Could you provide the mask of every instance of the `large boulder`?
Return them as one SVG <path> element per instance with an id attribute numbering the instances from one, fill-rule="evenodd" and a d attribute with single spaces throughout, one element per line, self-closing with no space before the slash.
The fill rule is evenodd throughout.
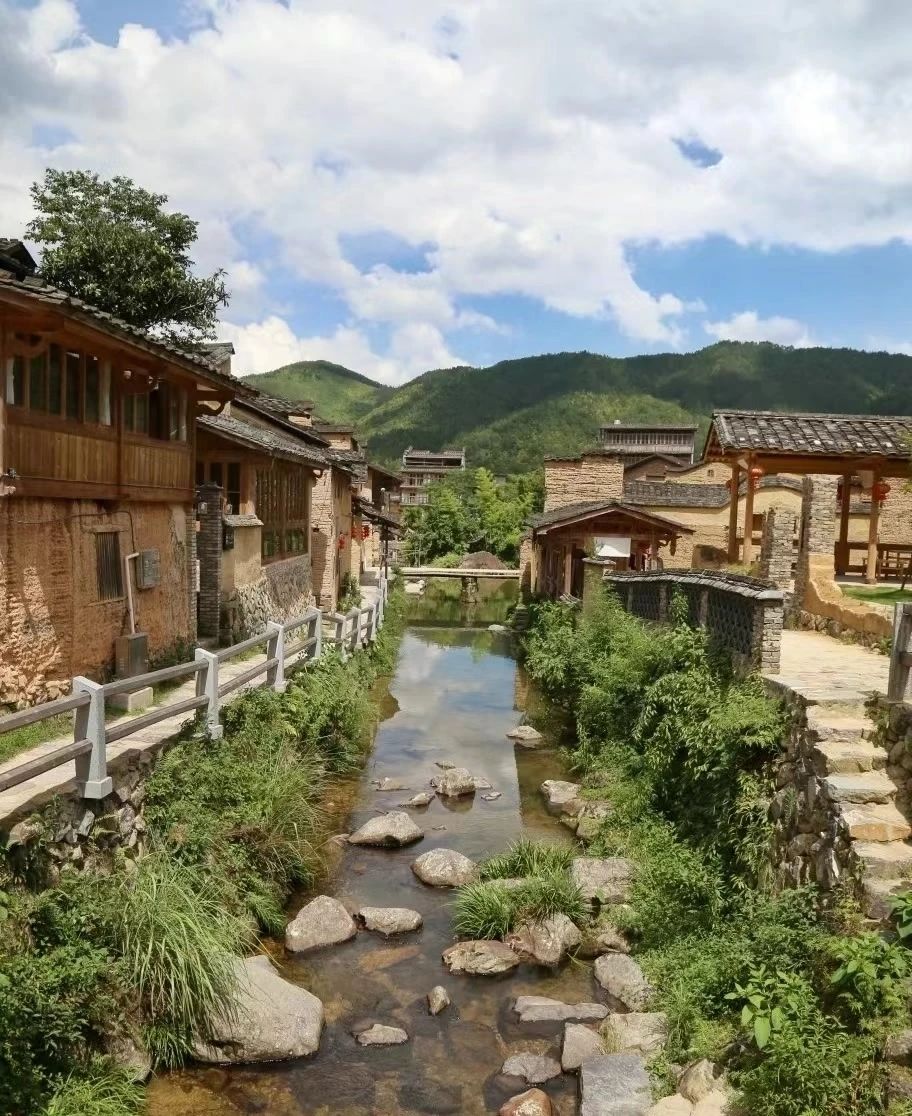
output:
<path id="1" fill-rule="evenodd" d="M 629 859 L 617 857 L 607 858 L 577 857 L 571 862 L 571 879 L 579 888 L 585 901 L 609 904 L 627 902 L 629 898 L 634 874 L 634 865 Z"/>
<path id="2" fill-rule="evenodd" d="M 534 748 L 539 746 L 544 742 L 544 738 L 540 732 L 530 725 L 523 724 L 516 726 L 507 732 L 506 736 L 526 748 Z"/>
<path id="3" fill-rule="evenodd" d="M 533 1088 L 508 1100 L 499 1110 L 499 1116 L 552 1116 L 553 1110 L 550 1099 L 541 1089 Z"/>
<path id="4" fill-rule="evenodd" d="M 606 1018 L 600 1029 L 607 1050 L 614 1053 L 635 1053 L 650 1057 L 663 1049 L 668 1037 L 668 1022 L 666 1014 L 661 1012 L 630 1012 L 625 1014 L 612 1014 Z"/>
<path id="5" fill-rule="evenodd" d="M 421 855 L 411 865 L 412 871 L 425 884 L 436 887 L 459 887 L 474 881 L 478 876 L 478 866 L 471 860 L 455 850 L 442 848 L 432 850 Z"/>
<path id="6" fill-rule="evenodd" d="M 572 1072 L 579 1069 L 587 1059 L 606 1053 L 599 1033 L 584 1024 L 576 1023 L 566 1023 L 564 1033 L 561 1054 L 561 1065 L 564 1072 Z"/>
<path id="7" fill-rule="evenodd" d="M 193 1055 L 198 1061 L 219 1064 L 277 1061 L 307 1056 L 317 1052 L 324 1020 L 323 1005 L 319 999 L 306 990 L 283 979 L 265 955 L 235 961 L 237 985 L 231 1011 L 214 1019 L 209 1035 L 195 1039 Z"/>
<path id="8" fill-rule="evenodd" d="M 452 973 L 464 972 L 475 975 L 496 975 L 509 971 L 519 965 L 520 959 L 515 952 L 502 942 L 485 940 L 460 942 L 443 951 L 442 959 Z"/>
<path id="9" fill-rule="evenodd" d="M 622 932 L 613 927 L 596 925 L 584 933 L 579 952 L 582 957 L 596 957 L 605 953 L 614 952 L 629 953 L 630 949 L 629 943 Z"/>
<path id="10" fill-rule="evenodd" d="M 561 1072 L 561 1066 L 556 1060 L 548 1056 L 529 1052 L 524 1052 L 509 1057 L 504 1063 L 501 1070 L 503 1075 L 521 1078 L 531 1085 L 540 1084 L 559 1076 Z"/>
<path id="11" fill-rule="evenodd" d="M 606 992 L 625 1009 L 629 1011 L 640 1011 L 648 1005 L 653 990 L 645 975 L 637 962 L 625 954 L 612 953 L 600 956 L 595 960 L 594 973 L 597 981 Z"/>
<path id="12" fill-rule="evenodd" d="M 558 913 L 543 920 L 523 923 L 505 939 L 507 944 L 525 960 L 533 961 L 545 966 L 556 966 L 563 960 L 569 950 L 579 945 L 582 937 L 581 933 L 574 923 L 564 913 Z"/>
<path id="13" fill-rule="evenodd" d="M 349 836 L 349 843 L 357 845 L 388 847 L 400 847 L 419 841 L 425 835 L 409 815 L 402 811 L 394 811 L 370 819 Z"/>
<path id="14" fill-rule="evenodd" d="M 577 811 L 573 804 L 577 803 L 581 788 L 579 784 L 559 780 L 549 779 L 542 783 L 540 789 L 542 794 L 545 798 L 548 806 L 553 809 L 564 808 L 568 813 Z M 568 805 L 572 808 L 567 810 Z"/>
<path id="15" fill-rule="evenodd" d="M 400 908 L 363 907 L 359 912 L 359 916 L 362 920 L 367 930 L 375 931 L 384 935 L 389 936 L 419 929 L 423 921 L 420 913 L 411 909 Z"/>
<path id="16" fill-rule="evenodd" d="M 354 937 L 357 931 L 355 922 L 342 903 L 333 897 L 321 895 L 307 903 L 286 927 L 285 944 L 288 951 L 300 953 L 341 943 Z"/>
<path id="17" fill-rule="evenodd" d="M 476 778 L 465 768 L 455 767 L 443 771 L 441 775 L 434 777 L 431 781 L 437 792 L 442 797 L 461 797 L 474 794 L 476 790 Z"/>
<path id="18" fill-rule="evenodd" d="M 378 1046 L 401 1045 L 409 1041 L 407 1031 L 397 1027 L 380 1024 L 375 1024 L 359 1032 L 356 1036 L 357 1043 L 362 1046 Z"/>
<path id="19" fill-rule="evenodd" d="M 636 1055 L 622 1054 L 610 1054 L 588 1058 L 580 1067 L 580 1089 L 581 1099 L 580 1116 L 644 1116 L 652 1105 L 650 1080 L 644 1059 Z"/>
<path id="20" fill-rule="evenodd" d="M 716 1087 L 693 1106 L 692 1116 L 726 1116 L 729 1109 L 729 1094 L 725 1089 Z M 908 1078 L 903 1096 L 899 1098 L 907 1103 L 912 1099 L 912 1078 Z M 887 1093 L 888 1103 L 891 1098 L 891 1082 L 888 1081 Z M 900 1067 L 891 1067 L 896 1072 Z"/>
<path id="21" fill-rule="evenodd" d="M 545 997 L 535 996 L 522 996 L 515 999 L 514 1010 L 521 1023 L 558 1022 L 574 1021 L 581 1022 L 603 1020 L 609 1011 L 605 1005 L 592 1002 L 570 1004 Z"/>

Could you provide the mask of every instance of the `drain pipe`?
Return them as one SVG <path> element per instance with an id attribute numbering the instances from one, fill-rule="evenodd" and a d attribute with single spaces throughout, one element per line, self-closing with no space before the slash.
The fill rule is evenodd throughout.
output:
<path id="1" fill-rule="evenodd" d="M 131 574 L 131 561 L 139 557 L 139 552 L 135 552 L 124 556 L 123 561 L 128 604 L 130 627 L 130 634 L 135 636 L 136 632 L 133 592 Z"/>

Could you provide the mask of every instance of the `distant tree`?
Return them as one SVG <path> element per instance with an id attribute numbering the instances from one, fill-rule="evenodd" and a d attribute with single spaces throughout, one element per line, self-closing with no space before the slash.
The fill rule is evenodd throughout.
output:
<path id="1" fill-rule="evenodd" d="M 471 536 L 471 523 L 465 506 L 458 494 L 445 484 L 435 484 L 429 491 L 427 504 L 420 508 L 407 509 L 406 523 L 408 528 L 407 545 L 411 560 L 429 561 L 446 554 L 464 552 Z"/>
<path id="2" fill-rule="evenodd" d="M 43 181 L 34 183 L 30 189 L 37 214 L 27 227 L 26 236 L 42 248 L 41 272 L 48 281 L 71 294 L 138 327 L 187 347 L 215 336 L 217 310 L 229 302 L 222 269 L 207 277 L 195 276 L 189 251 L 197 238 L 197 223 L 185 214 L 166 212 L 167 195 L 149 193 L 122 175 L 107 180 L 87 171 L 62 171 L 48 168 Z"/>

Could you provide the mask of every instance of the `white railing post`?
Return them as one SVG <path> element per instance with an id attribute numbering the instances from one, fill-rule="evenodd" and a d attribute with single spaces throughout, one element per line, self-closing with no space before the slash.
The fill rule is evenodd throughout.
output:
<path id="1" fill-rule="evenodd" d="M 378 604 L 374 603 L 371 608 L 369 636 L 369 640 L 372 644 L 376 640 L 378 628 Z"/>
<path id="2" fill-rule="evenodd" d="M 86 739 L 92 744 L 91 752 L 75 759 L 76 776 L 83 797 L 92 800 L 103 799 L 113 791 L 112 779 L 107 774 L 105 712 L 104 689 L 102 685 L 82 676 L 77 676 L 72 679 L 72 689 L 74 693 L 87 693 L 90 697 L 89 703 L 77 709 L 75 716 L 74 740 Z"/>
<path id="3" fill-rule="evenodd" d="M 361 630 L 361 617 L 360 608 L 355 607 L 349 611 L 348 616 L 352 622 L 352 626 L 350 650 L 353 654 L 358 648 L 360 643 Z"/>
<path id="4" fill-rule="evenodd" d="M 198 647 L 195 651 L 195 661 L 206 663 L 206 670 L 200 672 L 197 676 L 197 696 L 205 696 L 208 701 L 206 709 L 207 732 L 212 739 L 221 739 L 223 735 L 223 728 L 220 722 L 219 674 L 219 664 L 217 655 L 203 648 Z"/>
<path id="5" fill-rule="evenodd" d="M 894 605 L 893 636 L 889 668 L 888 689 L 888 699 L 896 701 L 906 701 L 912 667 L 912 655 L 909 648 L 912 643 L 912 603 L 902 602 Z"/>
<path id="6" fill-rule="evenodd" d="M 267 659 L 277 658 L 277 663 L 266 672 L 266 683 L 279 693 L 285 693 L 287 686 L 285 678 L 285 628 L 283 624 L 269 620 L 266 625 L 266 630 L 269 635 L 266 647 Z"/>
<path id="7" fill-rule="evenodd" d="M 321 657 L 322 651 L 322 614 L 320 610 L 314 609 L 314 629 L 313 636 L 315 640 L 312 655 L 313 660 L 317 660 Z"/>
<path id="8" fill-rule="evenodd" d="M 334 621 L 335 627 L 334 642 L 339 649 L 342 660 L 345 661 L 347 657 L 347 653 L 345 645 L 345 632 L 346 616 L 337 613 Z"/>

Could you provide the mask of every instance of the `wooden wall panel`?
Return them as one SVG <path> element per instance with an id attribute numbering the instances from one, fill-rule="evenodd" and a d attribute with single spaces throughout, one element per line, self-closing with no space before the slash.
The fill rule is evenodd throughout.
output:
<path id="1" fill-rule="evenodd" d="M 125 486 L 169 490 L 189 490 L 191 451 L 187 444 L 140 440 L 132 441 L 126 434 L 124 444 L 123 478 Z"/>
<path id="2" fill-rule="evenodd" d="M 112 488 L 116 487 L 117 446 L 113 439 L 92 437 L 82 434 L 16 424 L 9 424 L 6 431 L 7 447 L 7 467 L 15 469 L 26 483 L 29 479 L 52 481 L 69 481 Z"/>

